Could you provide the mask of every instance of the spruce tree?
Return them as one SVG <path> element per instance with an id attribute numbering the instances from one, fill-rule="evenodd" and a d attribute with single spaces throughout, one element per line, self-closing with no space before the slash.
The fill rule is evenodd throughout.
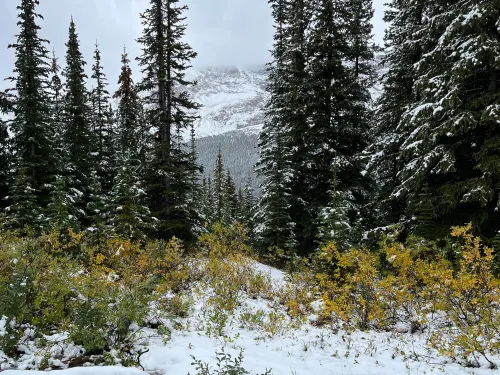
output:
<path id="1" fill-rule="evenodd" d="M 214 212 L 214 218 L 215 222 L 224 222 L 224 214 L 226 210 L 227 203 L 224 190 L 225 184 L 225 172 L 222 154 L 219 146 L 219 150 L 217 158 L 215 167 L 213 173 L 213 195 L 215 211 Z"/>
<path id="2" fill-rule="evenodd" d="M 68 229 L 79 230 L 80 228 L 78 217 L 81 216 L 75 209 L 72 198 L 68 193 L 68 189 L 66 185 L 66 180 L 64 176 L 58 174 L 55 179 L 51 193 L 51 199 L 48 205 L 48 210 L 47 215 L 49 219 L 49 229 L 61 232 L 62 233 L 66 233 Z"/>
<path id="3" fill-rule="evenodd" d="M 92 67 L 92 78 L 95 82 L 95 86 L 91 93 L 92 113 L 92 122 L 93 138 L 97 141 L 93 151 L 95 156 L 94 161 L 104 194 L 108 194 L 111 189 L 115 171 L 114 170 L 115 164 L 114 160 L 115 156 L 113 126 L 113 112 L 110 106 L 110 95 L 107 88 L 108 84 L 101 62 L 101 53 L 96 42 L 94 54 L 94 63 Z"/>
<path id="4" fill-rule="evenodd" d="M 498 25 L 500 6 L 496 1 L 458 1 L 451 4 L 446 1 L 438 1 L 427 6 L 420 33 L 426 45 L 426 50 L 415 65 L 417 78 L 413 87 L 415 100 L 405 108 L 398 126 L 403 132 L 404 138 L 401 147 L 402 168 L 399 172 L 399 184 L 394 188 L 393 195 L 400 195 L 411 201 L 418 197 L 426 185 L 435 210 L 434 217 L 434 236 L 442 236 L 447 234 L 451 225 L 461 225 L 471 221 L 478 232 L 487 238 L 493 238 L 499 230 L 500 133 L 496 124 L 499 118 L 498 103 L 500 96 L 500 66 L 498 60 L 500 41 L 492 32 Z M 419 215 L 409 207 L 409 216 Z"/>
<path id="5" fill-rule="evenodd" d="M 337 186 L 342 189 L 346 196 L 351 197 L 349 213 L 352 231 L 358 233 L 358 241 L 361 232 L 373 226 L 374 217 L 368 204 L 374 193 L 374 182 L 372 176 L 365 172 L 366 160 L 364 153 L 367 147 L 373 143 L 371 136 L 371 129 L 373 125 L 373 105 L 370 90 L 376 81 L 377 75 L 375 69 L 375 54 L 380 48 L 373 43 L 373 18 L 374 12 L 372 0 L 347 0 L 340 9 L 347 42 L 344 57 L 344 62 L 350 75 L 350 85 L 348 93 L 348 110 L 342 121 L 342 127 L 348 129 L 346 138 L 357 138 L 356 142 L 351 142 L 352 151 L 343 154 L 351 165 L 348 172 L 349 183 Z"/>
<path id="6" fill-rule="evenodd" d="M 348 213 L 352 209 L 351 202 L 354 200 L 344 192 L 339 190 L 340 183 L 337 176 L 336 163 L 334 160 L 333 167 L 333 176 L 330 194 L 330 201 L 327 207 L 323 208 L 320 214 L 319 219 L 318 237 L 319 249 L 332 241 L 340 251 L 346 251 L 353 246 L 356 236 L 355 229 L 351 225 Z"/>
<path id="7" fill-rule="evenodd" d="M 258 224 L 256 230 L 258 241 L 262 251 L 268 251 L 273 248 L 280 248 L 293 251 L 296 245 L 294 230 L 296 226 L 290 215 L 291 199 L 292 201 L 291 186 L 292 171 L 290 167 L 291 153 L 285 137 L 287 133 L 286 110 L 285 98 L 289 90 L 287 72 L 287 35 L 289 2 L 284 0 L 272 0 L 270 3 L 274 20 L 275 33 L 272 54 L 272 61 L 268 66 L 268 78 L 266 88 L 268 98 L 265 108 L 265 122 L 259 137 L 260 156 L 257 168 L 257 172 L 263 180 L 261 187 L 262 191 L 257 217 Z"/>
<path id="8" fill-rule="evenodd" d="M 68 150 L 64 137 L 65 128 L 64 99 L 64 94 L 62 81 L 59 75 L 60 67 L 54 51 L 53 54 L 50 73 L 51 75 L 49 88 L 51 125 L 54 130 L 54 145 L 53 152 L 57 159 L 56 166 L 56 174 L 53 185 L 50 202 L 48 206 L 48 215 L 49 224 L 51 229 L 66 232 L 68 228 L 78 229 L 78 222 L 77 218 L 81 216 L 74 204 L 74 200 L 68 189 L 68 181 L 71 173 Z"/>
<path id="9" fill-rule="evenodd" d="M 126 50 L 122 55 L 122 67 L 118 82 L 118 88 L 113 97 L 119 100 L 117 118 L 118 132 L 119 165 L 117 174 L 115 178 L 111 195 L 111 208 L 112 212 L 110 223 L 112 231 L 115 235 L 133 240 L 143 240 L 154 233 L 156 221 L 152 216 L 146 202 L 146 194 L 144 190 L 144 163 L 141 157 L 141 145 L 142 129 L 140 116 L 141 104 L 132 77 L 132 72 Z"/>
<path id="10" fill-rule="evenodd" d="M 87 230 L 92 233 L 98 247 L 104 239 L 109 236 L 109 229 L 111 217 L 111 210 L 109 198 L 103 191 L 101 184 L 101 180 L 98 175 L 96 170 L 92 168 L 89 178 L 89 184 L 86 189 L 88 194 L 86 210 L 89 226 Z"/>
<path id="11" fill-rule="evenodd" d="M 209 194 L 211 194 L 208 183 L 207 178 L 203 175 L 201 183 L 199 187 L 199 193 L 200 195 L 198 199 L 198 208 L 202 224 L 205 228 L 211 226 L 211 213 L 209 207 Z"/>
<path id="12" fill-rule="evenodd" d="M 157 221 L 152 215 L 146 204 L 146 194 L 140 177 L 142 174 L 140 170 L 142 167 L 139 160 L 132 157 L 127 151 L 121 156 L 120 165 L 111 196 L 112 204 L 112 214 L 110 220 L 111 230 L 115 235 L 135 241 L 144 241 L 155 232 Z"/>
<path id="13" fill-rule="evenodd" d="M 65 116 L 65 143 L 68 150 L 68 161 L 69 171 L 67 187 L 76 206 L 81 214 L 86 211 L 88 200 L 88 188 L 90 185 L 90 178 L 92 167 L 91 153 L 92 149 L 91 145 L 95 144 L 91 130 L 90 125 L 88 101 L 88 93 L 85 86 L 85 82 L 86 76 L 84 70 L 85 62 L 81 53 L 75 24 L 72 18 L 69 29 L 69 38 L 66 44 L 67 49 L 66 58 L 66 66 L 64 70 L 65 84 L 65 106 L 64 110 Z M 85 219 L 82 215 L 79 220 Z"/>
<path id="14" fill-rule="evenodd" d="M 118 124 L 118 147 L 121 152 L 127 151 L 131 151 L 139 152 L 141 133 L 142 132 L 140 115 L 141 111 L 141 105 L 137 90 L 133 80 L 131 67 L 127 52 L 125 48 L 121 58 L 122 66 L 118 81 L 118 87 L 116 92 L 114 93 L 113 98 L 118 99 L 118 112 L 117 116 Z"/>
<path id="15" fill-rule="evenodd" d="M 9 193 L 9 166 L 10 164 L 9 139 L 7 123 L 0 118 L 0 215 L 4 214 L 4 209 L 8 206 L 7 197 Z M 10 101 L 5 93 L 0 92 L 0 115 L 4 113 L 6 114 L 12 110 L 12 107 Z"/>
<path id="16" fill-rule="evenodd" d="M 272 138 L 274 142 L 265 142 L 266 147 L 261 149 L 261 155 L 260 160 L 261 166 L 259 172 L 264 181 L 261 186 L 262 190 L 262 195 L 259 204 L 259 209 L 257 215 L 256 235 L 261 251 L 266 252 L 278 248 L 291 252 L 296 250 L 297 243 L 294 231 L 295 225 L 290 216 L 290 210 L 291 192 L 289 186 L 292 175 L 292 171 L 290 167 L 290 155 L 284 144 L 283 140 L 279 133 L 270 133 L 268 128 L 265 135 Z M 272 118 L 268 117 L 268 121 L 272 121 Z M 263 136 L 265 134 L 261 134 L 261 141 Z"/>
<path id="17" fill-rule="evenodd" d="M 214 189 L 214 185 L 211 177 L 209 175 L 207 182 L 206 196 L 206 200 L 205 215 L 207 219 L 208 226 L 210 226 L 216 222 L 215 218 L 216 214 L 215 198 Z"/>
<path id="18" fill-rule="evenodd" d="M 249 240 L 253 243 L 255 240 L 255 231 L 256 223 L 254 217 L 256 213 L 256 208 L 257 202 L 252 184 L 250 176 L 245 182 L 244 188 L 242 194 L 241 205 L 242 217 L 242 221 L 248 229 L 249 236 Z"/>
<path id="19" fill-rule="evenodd" d="M 383 91 L 380 97 L 377 101 L 375 119 L 372 134 L 373 142 L 366 151 L 370 158 L 367 169 L 376 181 L 377 187 L 372 204 L 372 210 L 376 218 L 375 227 L 383 227 L 401 222 L 406 228 L 411 218 L 407 213 L 407 198 L 402 194 L 393 194 L 401 179 L 399 172 L 404 166 L 405 162 L 401 155 L 401 145 L 410 130 L 399 126 L 400 120 L 406 108 L 415 102 L 417 94 L 413 88 L 417 79 L 416 64 L 429 47 L 424 43 L 428 36 L 422 26 L 431 2 L 421 1 L 409 2 L 401 0 L 392 0 L 384 18 L 389 25 L 385 33 L 385 51 L 383 56 L 382 63 L 387 69 L 382 78 Z"/>
<path id="20" fill-rule="evenodd" d="M 356 114 L 361 109 L 365 109 L 365 94 L 356 82 L 356 76 L 351 71 L 346 62 L 349 45 L 344 28 L 345 19 L 342 19 L 342 4 L 332 0 L 314 0 L 311 4 L 313 11 L 308 44 L 308 62 L 307 69 L 310 92 L 309 116 L 310 128 L 307 133 L 307 157 L 304 165 L 299 165 L 304 187 L 299 194 L 299 199 L 304 202 L 305 210 L 292 214 L 292 221 L 296 214 L 297 228 L 302 252 L 308 253 L 316 249 L 317 218 L 330 201 L 329 192 L 333 178 L 332 163 L 337 162 L 336 171 L 339 183 L 336 188 L 346 197 L 351 197 L 349 216 L 351 225 L 359 224 L 361 207 L 364 203 L 366 183 L 362 174 L 363 167 L 356 157 L 362 151 L 366 144 L 367 123 L 365 118 L 358 118 Z"/>
<path id="21" fill-rule="evenodd" d="M 16 42 L 8 47 L 15 49 L 15 63 L 14 76 L 10 79 L 15 83 L 13 99 L 13 119 L 11 123 L 13 156 L 12 173 L 12 183 L 10 191 L 11 203 L 9 210 L 9 219 L 13 226 L 30 226 L 36 229 L 42 229 L 45 224 L 45 212 L 50 199 L 50 190 L 55 172 L 55 161 L 53 155 L 53 130 L 51 130 L 49 101 L 47 89 L 50 66 L 46 45 L 48 42 L 38 36 L 39 27 L 36 21 L 42 16 L 36 13 L 36 8 L 39 4 L 39 0 L 22 0 L 18 8 L 18 20 L 19 31 Z"/>
<path id="22" fill-rule="evenodd" d="M 191 100 L 185 88 L 194 84 L 185 77 L 186 70 L 190 67 L 189 63 L 196 55 L 189 45 L 183 41 L 186 27 L 183 15 L 188 6 L 179 5 L 179 0 L 150 0 L 148 9 L 141 16 L 144 34 L 137 40 L 142 46 L 142 54 L 138 59 L 139 65 L 143 74 L 143 78 L 139 85 L 139 90 L 145 93 L 144 100 L 147 107 L 146 114 L 149 125 L 155 130 L 154 149 L 154 156 L 149 168 L 149 176 L 148 181 L 150 205 L 154 215 L 160 220 L 158 229 L 160 237 L 167 238 L 173 235 L 183 238 L 190 238 L 198 219 L 188 199 L 193 188 L 189 176 L 194 167 L 188 152 L 183 147 L 179 147 L 176 136 L 181 130 L 188 129 L 196 117 L 192 112 L 200 106 Z"/>
<path id="23" fill-rule="evenodd" d="M 237 197 L 236 186 L 229 171 L 228 169 L 224 180 L 223 191 L 224 208 L 222 218 L 222 222 L 228 225 L 232 225 L 237 221 L 237 217 L 239 208 L 238 195 Z"/>

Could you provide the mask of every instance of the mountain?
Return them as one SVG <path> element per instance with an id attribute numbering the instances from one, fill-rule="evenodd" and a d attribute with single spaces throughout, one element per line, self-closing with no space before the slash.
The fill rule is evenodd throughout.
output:
<path id="1" fill-rule="evenodd" d="M 207 177 L 213 170 L 219 148 L 222 152 L 225 165 L 230 171 L 238 187 L 243 185 L 248 176 L 252 178 L 254 187 L 258 191 L 259 180 L 254 172 L 254 167 L 258 159 L 258 135 L 264 121 L 263 110 L 266 98 L 265 88 L 267 75 L 266 65 L 248 68 L 230 67 L 211 67 L 200 69 L 192 69 L 189 73 L 189 78 L 198 82 L 197 86 L 190 88 L 189 92 L 195 101 L 203 105 L 200 113 L 200 119 L 195 122 L 196 135 L 198 139 L 197 145 L 198 161 L 204 168 L 204 173 Z M 379 96 L 382 88 L 379 82 L 370 91 L 374 100 Z M 386 69 L 381 64 L 382 54 L 376 57 L 377 70 L 380 76 Z"/>
<path id="2" fill-rule="evenodd" d="M 262 109 L 265 103 L 265 88 L 267 73 L 265 65 L 252 68 L 224 67 L 212 67 L 190 71 L 190 79 L 197 81 L 197 85 L 190 89 L 190 93 L 195 101 L 203 105 L 200 113 L 200 119 L 195 123 L 197 137 L 213 136 L 240 129 L 252 127 L 256 128 L 262 125 L 264 120 Z"/>
<path id="3" fill-rule="evenodd" d="M 211 67 L 190 70 L 188 78 L 197 81 L 197 85 L 189 89 L 189 93 L 195 101 L 203 105 L 199 112 L 200 118 L 195 124 L 197 143 L 198 161 L 204 168 L 204 173 L 207 177 L 213 171 L 219 147 L 223 155 L 225 167 L 229 169 L 238 187 L 243 185 L 248 178 L 252 179 L 254 188 L 258 191 L 259 182 L 254 172 L 254 167 L 258 159 L 258 137 L 264 121 L 263 110 L 266 98 L 265 88 L 267 76 L 266 65 L 247 68 L 233 67 Z"/>

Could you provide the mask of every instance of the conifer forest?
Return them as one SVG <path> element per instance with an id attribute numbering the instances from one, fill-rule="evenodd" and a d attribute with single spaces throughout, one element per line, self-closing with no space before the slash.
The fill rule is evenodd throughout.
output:
<path id="1" fill-rule="evenodd" d="M 140 48 L 139 56 L 130 55 L 127 45 L 116 59 L 122 70 L 108 71 L 101 60 L 107 52 L 96 41 L 93 56 L 84 56 L 76 19 L 61 19 L 57 26 L 66 36 L 65 51 L 55 51 L 44 36 L 44 20 L 39 0 L 1 0 L 17 3 L 17 33 L 4 48 L 15 56 L 0 97 L 0 370 L 46 370 L 85 366 L 73 375 L 194 373 L 198 375 L 293 374 L 421 374 L 437 370 L 458 375 L 491 373 L 500 363 L 500 2 L 496 0 L 386 0 L 384 45 L 374 43 L 374 0 L 267 0 L 273 24 L 273 43 L 266 69 L 265 96 L 258 142 L 258 162 L 248 168 L 256 172 L 243 181 L 227 168 L 221 147 L 210 167 L 200 165 L 196 122 L 202 115 L 202 106 L 190 95 L 197 82 L 189 73 L 198 54 L 185 39 L 191 23 L 186 11 L 199 1 L 147 0 L 139 18 L 143 32 L 129 43 Z M 179 358 L 166 365 L 164 357 Z"/>

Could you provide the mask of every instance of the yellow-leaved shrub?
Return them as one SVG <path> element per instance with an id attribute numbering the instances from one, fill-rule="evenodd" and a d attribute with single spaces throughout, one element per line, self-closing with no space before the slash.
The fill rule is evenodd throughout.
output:
<path id="1" fill-rule="evenodd" d="M 372 323 L 384 320 L 384 312 L 381 308 L 380 297 L 377 288 L 379 281 L 377 268 L 378 262 L 378 257 L 366 250 L 360 250 L 352 249 L 345 253 L 340 253 L 335 244 L 331 243 L 321 249 L 316 259 L 324 271 L 316 275 L 324 307 L 324 314 L 327 320 L 331 318 L 338 327 L 357 328 L 366 329 L 370 327 Z"/>

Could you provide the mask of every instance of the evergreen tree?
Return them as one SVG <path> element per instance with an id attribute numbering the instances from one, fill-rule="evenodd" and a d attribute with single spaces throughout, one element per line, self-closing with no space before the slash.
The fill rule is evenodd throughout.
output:
<path id="1" fill-rule="evenodd" d="M 46 45 L 47 41 L 38 36 L 39 27 L 36 22 L 41 16 L 36 13 L 36 8 L 39 4 L 39 0 L 23 0 L 17 8 L 19 12 L 18 17 L 19 32 L 16 43 L 8 46 L 15 50 L 15 75 L 10 79 L 15 83 L 13 103 L 13 119 L 11 125 L 11 130 L 13 134 L 12 145 L 14 154 L 13 163 L 13 181 L 10 195 L 12 204 L 9 209 L 9 219 L 14 226 L 23 226 L 27 225 L 41 229 L 45 223 L 45 211 L 50 199 L 50 189 L 55 171 L 55 161 L 52 154 L 53 146 L 53 133 L 51 128 L 47 87 L 50 66 Z"/>
<path id="2" fill-rule="evenodd" d="M 211 224 L 212 220 L 212 213 L 209 204 L 211 202 L 210 193 L 211 195 L 210 187 L 208 183 L 207 178 L 203 176 L 199 189 L 200 196 L 198 200 L 198 210 L 199 210 L 203 226 L 208 228 Z"/>
<path id="3" fill-rule="evenodd" d="M 296 245 L 294 230 L 295 224 L 290 216 L 291 186 L 292 171 L 290 167 L 291 154 L 285 138 L 286 132 L 285 99 L 288 88 L 286 75 L 287 69 L 286 57 L 287 45 L 287 14 L 289 3 L 283 0 L 271 0 L 270 3 L 275 24 L 274 43 L 272 53 L 272 62 L 267 69 L 269 73 L 266 90 L 269 94 L 265 109 L 265 122 L 259 138 L 260 156 L 257 171 L 263 181 L 262 186 L 262 196 L 259 204 L 257 234 L 259 242 L 263 251 L 267 251 L 271 248 L 276 247 L 292 251 Z"/>
<path id="4" fill-rule="evenodd" d="M 98 246 L 103 238 L 108 235 L 109 223 L 111 219 L 110 214 L 111 211 L 109 199 L 103 192 L 99 177 L 96 170 L 91 170 L 89 178 L 89 186 L 87 187 L 88 195 L 88 201 L 86 210 L 90 225 L 91 225 L 88 229 L 90 232 L 94 233 Z"/>
<path id="5" fill-rule="evenodd" d="M 69 38 L 66 44 L 67 49 L 66 58 L 66 66 L 64 70 L 64 77 L 66 78 L 65 93 L 65 106 L 64 110 L 65 116 L 65 144 L 68 149 L 68 164 L 69 172 L 67 186 L 73 200 L 80 213 L 84 213 L 88 202 L 88 188 L 90 185 L 90 178 L 92 163 L 91 157 L 92 145 L 95 144 L 90 127 L 88 100 L 88 95 L 85 85 L 85 80 L 86 76 L 84 70 L 85 62 L 80 51 L 78 38 L 74 21 L 71 19 L 69 30 Z M 79 217 L 80 221 L 84 217 Z"/>
<path id="6" fill-rule="evenodd" d="M 115 178 L 111 198 L 111 205 L 112 213 L 110 222 L 112 230 L 116 235 L 134 240 L 144 240 L 146 236 L 154 233 L 156 222 L 146 204 L 146 196 L 143 185 L 144 173 L 144 164 L 141 158 L 140 142 L 142 130 L 140 116 L 141 105 L 132 77 L 132 73 L 126 51 L 122 55 L 122 68 L 118 82 L 118 88 L 113 97 L 119 100 L 117 118 L 120 155 L 118 172 Z"/>
<path id="7" fill-rule="evenodd" d="M 254 217 L 256 213 L 256 206 L 257 202 L 255 196 L 254 190 L 252 186 L 252 182 L 250 176 L 246 181 L 244 187 L 241 200 L 242 221 L 248 229 L 249 237 L 250 241 L 253 242 L 255 241 L 255 233 L 256 223 Z"/>
<path id="8" fill-rule="evenodd" d="M 342 19 L 342 4 L 332 0 L 314 0 L 311 4 L 313 11 L 309 37 L 307 70 L 310 90 L 309 117 L 309 129 L 307 133 L 307 157 L 299 166 L 292 165 L 294 175 L 299 174 L 302 188 L 297 194 L 298 201 L 303 202 L 304 209 L 292 212 L 292 220 L 297 221 L 297 231 L 300 244 L 300 250 L 307 254 L 316 248 L 317 224 L 317 218 L 330 201 L 329 192 L 333 178 L 332 163 L 337 159 L 338 190 L 345 196 L 352 197 L 349 214 L 351 225 L 359 225 L 360 209 L 364 203 L 366 183 L 362 174 L 363 167 L 356 157 L 362 151 L 366 144 L 367 123 L 365 118 L 359 118 L 356 114 L 359 110 L 366 108 L 366 97 L 356 81 L 356 77 L 350 70 L 345 62 L 350 47 L 344 29 L 345 19 Z M 294 137 L 291 141 L 291 149 L 296 142 Z"/>
<path id="9" fill-rule="evenodd" d="M 134 158 L 139 158 L 141 143 L 142 124 L 141 123 L 141 105 L 132 76 L 132 71 L 130 67 L 130 61 L 125 48 L 121 60 L 122 66 L 118 81 L 118 88 L 112 97 L 119 100 L 118 105 L 117 121 L 118 127 L 118 148 L 120 152 L 132 154 Z"/>
<path id="10" fill-rule="evenodd" d="M 336 162 L 334 161 L 333 165 L 334 167 L 330 200 L 329 205 L 322 210 L 319 219 L 318 235 L 320 248 L 331 242 L 335 243 L 337 247 L 340 251 L 346 251 L 353 246 L 353 239 L 356 239 L 356 234 L 354 229 L 351 225 L 348 213 L 352 208 L 353 197 L 338 189 L 340 182 L 337 177 Z"/>
<path id="11" fill-rule="evenodd" d="M 291 194 L 289 186 L 292 175 L 292 171 L 290 167 L 290 156 L 287 150 L 283 145 L 284 141 L 278 134 L 272 134 L 266 133 L 266 136 L 270 136 L 276 141 L 272 142 L 266 142 L 266 148 L 261 148 L 261 157 L 260 162 L 262 166 L 272 166 L 272 168 L 261 168 L 259 172 L 264 181 L 261 186 L 262 190 L 262 195 L 259 205 L 259 210 L 257 214 L 257 226 L 256 230 L 257 240 L 263 252 L 273 248 L 279 248 L 289 251 L 295 251 L 297 244 L 294 231 L 295 226 L 290 216 L 290 206 Z"/>
<path id="12" fill-rule="evenodd" d="M 9 185 L 8 181 L 9 177 L 10 154 L 9 149 L 9 139 L 7 123 L 0 118 L 0 216 L 4 211 L 4 209 L 8 206 L 7 197 L 9 193 Z M 7 95 L 0 91 L 0 115 L 3 113 L 7 113 L 13 109 Z"/>
<path id="13" fill-rule="evenodd" d="M 340 9 L 347 41 L 347 48 L 345 52 L 344 62 L 350 75 L 350 85 L 348 93 L 348 110 L 342 121 L 342 125 L 349 133 L 346 137 L 356 137 L 356 141 L 351 143 L 352 151 L 348 152 L 343 151 L 344 155 L 351 165 L 347 172 L 349 180 L 348 184 L 344 183 L 343 192 L 346 196 L 351 197 L 349 211 L 350 223 L 353 232 L 360 234 L 364 230 L 369 229 L 373 224 L 373 215 L 369 208 L 369 201 L 373 196 L 374 182 L 370 174 L 365 173 L 366 163 L 364 153 L 367 147 L 373 143 L 370 135 L 373 122 L 373 105 L 370 90 L 376 81 L 375 60 L 375 53 L 380 49 L 373 42 L 373 18 L 374 12 L 372 0 L 347 0 Z"/>
<path id="14" fill-rule="evenodd" d="M 219 150 L 217 158 L 216 165 L 213 172 L 213 195 L 215 211 L 214 212 L 214 218 L 215 222 L 224 222 L 224 214 L 226 210 L 227 201 L 226 200 L 224 186 L 225 188 L 225 172 L 222 154 L 219 146 Z"/>
<path id="15" fill-rule="evenodd" d="M 229 171 L 226 171 L 226 175 L 224 181 L 223 191 L 224 209 L 222 217 L 222 221 L 227 225 L 233 225 L 237 220 L 237 218 L 239 207 L 238 197 L 236 191 L 236 186 L 233 180 Z"/>
<path id="16" fill-rule="evenodd" d="M 425 52 L 415 65 L 417 78 L 413 87 L 415 100 L 406 107 L 398 126 L 404 136 L 401 148 L 402 167 L 399 173 L 399 184 L 394 188 L 393 195 L 403 195 L 409 202 L 416 199 L 427 185 L 436 211 L 434 215 L 434 236 L 447 235 L 450 226 L 472 222 L 476 230 L 487 238 L 493 238 L 499 230 L 500 164 L 500 131 L 496 125 L 499 117 L 498 103 L 500 96 L 500 66 L 498 60 L 500 41 L 492 32 L 498 25 L 500 6 L 496 1 L 459 1 L 451 3 L 443 0 L 427 5 L 420 33 L 426 45 Z M 419 215 L 409 207 L 409 216 Z"/>
<path id="17" fill-rule="evenodd" d="M 179 0 L 150 0 L 149 7 L 141 16 L 143 27 L 143 34 L 138 40 L 142 47 L 142 55 L 137 59 L 143 75 L 143 79 L 138 88 L 145 93 L 144 101 L 147 106 L 146 113 L 148 123 L 155 130 L 154 157 L 149 168 L 148 195 L 153 213 L 159 220 L 159 236 L 165 238 L 176 235 L 182 238 L 190 238 L 198 219 L 188 198 L 193 188 L 189 177 L 194 167 L 188 151 L 178 145 L 176 136 L 181 130 L 188 129 L 196 117 L 192 112 L 200 106 L 191 100 L 184 88 L 195 84 L 185 78 L 185 72 L 190 67 L 189 63 L 196 55 L 189 45 L 182 40 L 186 29 L 183 14 L 188 7 L 179 5 Z"/>
<path id="18" fill-rule="evenodd" d="M 376 218 L 375 226 L 382 227 L 401 222 L 405 227 L 410 219 L 406 214 L 407 200 L 402 194 L 393 194 L 401 179 L 399 172 L 403 167 L 405 162 L 400 156 L 401 145 L 410 130 L 398 126 L 404 110 L 416 100 L 416 93 L 413 89 L 417 76 L 415 65 L 423 54 L 428 50 L 425 41 L 428 36 L 422 26 L 431 3 L 426 1 L 415 1 L 410 3 L 402 0 L 392 0 L 384 18 L 388 25 L 385 35 L 385 51 L 382 62 L 388 68 L 382 77 L 383 91 L 376 104 L 377 109 L 372 134 L 374 141 L 367 149 L 367 153 L 371 158 L 367 168 L 370 174 L 374 176 L 377 187 L 372 204 L 372 211 Z"/>
<path id="19" fill-rule="evenodd" d="M 60 175 L 56 175 L 54 184 L 51 194 L 51 200 L 48 206 L 49 229 L 59 231 L 64 233 L 70 228 L 77 231 L 79 227 L 78 217 L 82 214 L 76 211 L 72 198 L 68 193 L 65 176 Z"/>
<path id="20" fill-rule="evenodd" d="M 91 77 L 95 82 L 96 86 L 91 93 L 91 100 L 93 112 L 92 115 L 92 128 L 96 144 L 93 151 L 95 155 L 95 164 L 99 171 L 97 171 L 104 194 L 108 194 L 111 189 L 114 175 L 115 159 L 113 124 L 113 112 L 110 106 L 110 95 L 107 89 L 108 83 L 101 64 L 101 54 L 97 43 L 96 42 L 94 56 L 94 63 L 91 69 L 93 73 Z"/>
<path id="21" fill-rule="evenodd" d="M 146 204 L 146 195 L 139 177 L 143 174 L 140 172 L 141 166 L 138 159 L 131 158 L 129 154 L 126 152 L 121 156 L 120 165 L 111 196 L 113 204 L 112 215 L 110 221 L 112 232 L 118 236 L 127 238 L 134 241 L 144 241 L 151 234 L 155 231 L 157 220 L 152 216 L 150 211 Z"/>
<path id="22" fill-rule="evenodd" d="M 48 206 L 48 218 L 51 229 L 65 231 L 69 228 L 77 229 L 78 225 L 78 217 L 82 216 L 75 206 L 73 197 L 68 190 L 67 183 L 70 176 L 70 172 L 68 148 L 65 143 L 64 136 L 65 127 L 64 118 L 64 98 L 63 85 L 59 74 L 60 68 L 54 51 L 53 53 L 50 73 L 51 76 L 49 88 L 51 124 L 54 131 L 54 145 L 53 152 L 57 159 L 56 166 L 57 173 L 54 179 L 50 202 Z"/>

